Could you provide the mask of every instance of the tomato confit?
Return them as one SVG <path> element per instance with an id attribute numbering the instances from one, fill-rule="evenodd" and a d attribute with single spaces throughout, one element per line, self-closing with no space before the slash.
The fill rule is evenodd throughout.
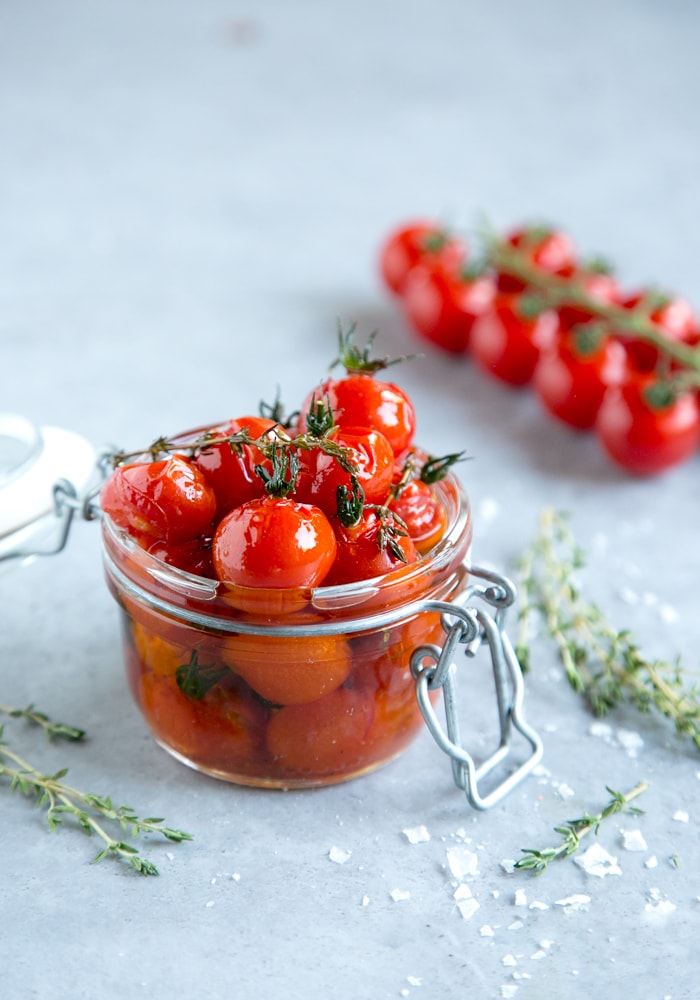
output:
<path id="1" fill-rule="evenodd" d="M 700 323 L 686 299 L 648 287 L 629 292 L 622 288 L 607 265 L 598 260 L 582 261 L 570 236 L 559 228 L 524 225 L 502 235 L 488 234 L 483 251 L 470 256 L 465 240 L 431 220 L 421 219 L 402 224 L 387 235 L 379 251 L 379 272 L 385 286 L 400 304 L 408 326 L 423 339 L 454 355 L 469 356 L 484 375 L 510 387 L 531 386 L 545 413 L 572 430 L 594 432 L 606 456 L 620 468 L 634 475 L 653 475 L 686 461 L 700 446 Z"/>
<path id="2" fill-rule="evenodd" d="M 423 723 L 409 661 L 415 648 L 440 642 L 443 629 L 439 605 L 463 591 L 472 529 L 468 503 L 451 468 L 462 455 L 430 456 L 415 443 L 416 417 L 412 401 L 400 387 L 380 376 L 391 360 L 371 358 L 372 337 L 362 350 L 353 343 L 353 330 L 339 337 L 342 372 L 311 387 L 298 412 L 285 418 L 278 404 L 170 439 L 159 439 L 143 451 L 114 456 L 114 469 L 101 490 L 105 566 L 109 585 L 121 608 L 127 673 L 132 693 L 157 741 L 184 763 L 232 782 L 273 787 L 298 787 L 336 782 L 374 769 L 403 751 Z"/>

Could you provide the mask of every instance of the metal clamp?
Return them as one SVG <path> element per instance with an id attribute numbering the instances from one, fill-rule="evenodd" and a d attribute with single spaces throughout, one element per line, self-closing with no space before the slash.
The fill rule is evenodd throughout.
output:
<path id="1" fill-rule="evenodd" d="M 543 749 L 540 737 L 525 721 L 522 707 L 524 692 L 522 670 L 502 623 L 506 611 L 516 598 L 516 589 L 508 579 L 490 571 L 469 567 L 470 575 L 486 581 L 486 585 L 475 583 L 468 587 L 458 602 L 442 615 L 446 638 L 442 646 L 426 645 L 417 648 L 411 656 L 411 671 L 415 681 L 417 700 L 427 726 L 441 750 L 450 757 L 454 783 L 464 791 L 469 802 L 476 809 L 485 810 L 502 800 L 541 760 Z M 490 653 L 497 702 L 499 739 L 496 749 L 478 764 L 462 744 L 458 709 L 456 651 L 462 645 L 467 656 L 474 657 L 484 644 Z M 486 792 L 482 792 L 483 781 L 514 756 L 513 737 L 515 733 L 520 735 L 527 751 L 525 758 L 504 773 Z M 440 724 L 429 696 L 430 692 L 442 689 L 447 731 Z M 493 614 L 481 607 L 470 607 L 473 600 L 481 600 L 494 610 Z"/>

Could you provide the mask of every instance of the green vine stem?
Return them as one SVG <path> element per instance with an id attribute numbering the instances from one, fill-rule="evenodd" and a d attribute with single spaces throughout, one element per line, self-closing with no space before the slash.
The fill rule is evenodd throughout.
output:
<path id="1" fill-rule="evenodd" d="M 607 324 L 611 331 L 633 335 L 657 347 L 665 356 L 676 361 L 687 371 L 683 372 L 685 384 L 700 386 L 700 349 L 671 339 L 650 320 L 642 307 L 629 308 L 595 299 L 588 294 L 581 283 L 566 277 L 546 272 L 529 262 L 523 253 L 505 241 L 492 235 L 487 235 L 485 257 L 487 264 L 499 272 L 517 278 L 527 285 L 530 292 L 535 293 L 541 298 L 543 307 L 556 308 L 566 305 L 580 307 Z"/>
<path id="2" fill-rule="evenodd" d="M 564 514 L 545 508 L 541 514 L 537 536 L 519 561 L 520 601 L 517 652 L 523 669 L 527 670 L 530 662 L 528 635 L 533 616 L 539 616 L 556 646 L 567 678 L 572 688 L 585 698 L 595 715 L 602 716 L 623 701 L 631 702 L 643 713 L 655 709 L 673 722 L 678 733 L 691 739 L 700 751 L 700 687 L 687 684 L 679 659 L 669 662 L 646 659 L 629 631 L 615 628 L 596 605 L 582 594 L 576 581 L 576 573 L 584 564 L 584 557 Z"/>

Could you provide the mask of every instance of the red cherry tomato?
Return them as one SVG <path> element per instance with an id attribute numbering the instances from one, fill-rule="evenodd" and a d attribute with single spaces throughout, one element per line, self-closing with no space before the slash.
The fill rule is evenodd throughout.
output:
<path id="1" fill-rule="evenodd" d="M 335 535 L 328 519 L 318 508 L 283 497 L 265 496 L 248 502 L 232 510 L 220 523 L 214 536 L 212 547 L 213 564 L 217 578 L 242 587 L 265 588 L 310 588 L 319 585 L 332 565 L 336 551 Z"/>
<path id="2" fill-rule="evenodd" d="M 394 294 L 401 294 L 407 276 L 417 264 L 429 261 L 431 265 L 441 264 L 446 265 L 451 269 L 460 267 L 466 255 L 466 248 L 462 242 L 446 233 L 438 224 L 427 221 L 415 221 L 402 226 L 390 233 L 380 250 L 379 263 L 380 274 L 386 287 Z"/>
<path id="3" fill-rule="evenodd" d="M 444 533 L 447 522 L 447 512 L 428 484 L 419 479 L 413 479 L 403 486 L 398 496 L 390 502 L 389 508 L 401 518 L 417 551 L 421 554 L 425 554 L 437 543 Z"/>
<path id="4" fill-rule="evenodd" d="M 534 372 L 533 385 L 536 394 L 547 411 L 564 423 L 579 430 L 593 427 L 607 386 L 623 382 L 628 373 L 627 355 L 623 346 L 612 337 L 598 334 L 593 328 L 576 327 L 562 333 L 555 343 L 541 353 Z"/>
<path id="5" fill-rule="evenodd" d="M 700 405 L 696 392 L 686 392 L 673 396 L 653 373 L 634 374 L 622 385 L 610 388 L 606 391 L 596 422 L 597 433 L 605 451 L 614 462 L 629 472 L 639 475 L 651 475 L 673 467 L 690 457 L 700 445 Z"/>
<path id="6" fill-rule="evenodd" d="M 354 462 L 357 468 L 356 477 L 364 492 L 366 503 L 379 503 L 385 500 L 392 480 L 394 465 L 394 453 L 387 439 L 378 431 L 367 428 L 341 427 L 329 434 L 328 439 L 343 448 L 352 449 Z M 299 457 L 299 472 L 294 492 L 295 500 L 317 506 L 329 516 L 335 515 L 337 508 L 337 492 L 339 487 L 351 489 L 351 475 L 341 467 L 337 458 L 318 447 L 308 451 L 301 451 Z"/>
<path id="7" fill-rule="evenodd" d="M 476 318 L 484 313 L 491 305 L 494 295 L 494 279 L 489 275 L 483 275 L 472 278 L 465 277 L 459 272 L 443 266 L 436 266 L 432 263 L 415 266 L 404 283 L 402 295 L 404 309 L 407 321 L 419 335 L 443 349 L 453 353 L 463 353 L 468 349 L 472 327 Z"/>
<path id="8" fill-rule="evenodd" d="M 532 318 L 525 315 L 521 296 L 499 293 L 494 300 L 493 307 L 475 321 L 471 335 L 471 353 L 475 361 L 485 372 L 511 385 L 525 385 L 530 381 L 541 352 L 553 342 L 558 330 L 558 316 L 552 311 L 545 311 Z"/>
<path id="9" fill-rule="evenodd" d="M 561 230 L 540 226 L 527 226 L 514 229 L 507 238 L 510 244 L 522 251 L 531 264 L 548 273 L 564 273 L 574 267 L 577 261 L 576 247 L 570 237 Z M 526 284 L 517 278 L 500 273 L 497 278 L 497 284 L 500 291 L 514 293 L 525 290 Z"/>
<path id="10" fill-rule="evenodd" d="M 347 527 L 334 522 L 337 544 L 337 553 L 333 564 L 324 582 L 325 586 L 334 586 L 380 576 L 416 561 L 419 555 L 411 538 L 388 510 L 377 511 L 367 506 L 363 511 L 357 524 Z"/>
<path id="11" fill-rule="evenodd" d="M 565 272 L 565 276 L 570 279 L 573 287 L 581 291 L 597 304 L 606 305 L 618 304 L 620 300 L 620 287 L 614 276 L 608 273 L 576 268 L 572 268 Z M 562 306 L 557 310 L 561 327 L 565 329 L 571 329 L 576 325 L 583 324 L 596 319 L 596 314 L 589 309 L 579 305 L 570 304 Z"/>
<path id="12" fill-rule="evenodd" d="M 200 536 L 194 539 L 176 544 L 169 543 L 159 540 L 140 539 L 141 544 L 151 555 L 173 566 L 197 576 L 210 577 L 214 576 L 211 554 L 211 539 Z"/>
<path id="13" fill-rule="evenodd" d="M 683 343 L 692 344 L 697 325 L 697 321 L 693 308 L 687 300 L 677 296 L 664 296 L 646 290 L 627 297 L 623 302 L 623 306 L 640 314 L 658 328 L 658 331 L 672 341 Z M 623 340 L 633 364 L 641 372 L 653 371 L 660 362 L 661 352 L 658 347 L 633 335 L 623 335 Z"/>
<path id="14" fill-rule="evenodd" d="M 392 383 L 378 379 L 370 374 L 352 374 L 338 379 L 326 379 L 308 395 L 302 406 L 299 427 L 300 432 L 307 430 L 306 417 L 315 400 L 328 400 L 332 407 L 335 423 L 341 427 L 365 427 L 379 431 L 389 442 L 395 456 L 407 450 L 413 439 L 416 425 L 415 409 L 407 393 Z"/>
<path id="15" fill-rule="evenodd" d="M 232 446 L 229 442 L 206 444 L 193 461 L 193 464 L 202 471 L 214 490 L 217 500 L 217 515 L 220 518 L 235 506 L 264 495 L 264 481 L 255 473 L 255 466 L 261 464 L 268 468 L 270 464 L 257 447 L 245 445 Z M 246 428 L 253 439 L 260 438 L 273 427 L 277 426 L 273 420 L 259 416 L 242 416 L 214 429 L 216 437 L 227 437 Z"/>
<path id="16" fill-rule="evenodd" d="M 104 485 L 101 494 L 102 509 L 119 526 L 134 534 L 175 544 L 188 541 L 205 532 L 210 526 L 216 510 L 216 499 L 213 490 L 201 472 L 181 456 L 174 456 L 166 460 L 148 463 L 132 464 L 118 467 Z"/>

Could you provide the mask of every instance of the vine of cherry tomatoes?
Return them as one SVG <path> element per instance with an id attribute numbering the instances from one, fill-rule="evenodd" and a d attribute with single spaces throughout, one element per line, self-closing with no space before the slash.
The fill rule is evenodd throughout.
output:
<path id="1" fill-rule="evenodd" d="M 454 355 L 468 355 L 487 376 L 513 387 L 531 386 L 547 414 L 571 428 L 595 433 L 608 457 L 625 471 L 641 476 L 659 473 L 688 459 L 700 446 L 700 324 L 690 304 L 680 296 L 661 294 L 650 287 L 628 293 L 604 265 L 580 259 L 571 236 L 558 228 L 520 227 L 501 237 L 489 237 L 477 260 L 470 257 L 465 241 L 430 220 L 414 220 L 399 226 L 387 235 L 379 251 L 379 270 L 385 286 L 399 302 L 409 327 L 420 337 Z"/>

